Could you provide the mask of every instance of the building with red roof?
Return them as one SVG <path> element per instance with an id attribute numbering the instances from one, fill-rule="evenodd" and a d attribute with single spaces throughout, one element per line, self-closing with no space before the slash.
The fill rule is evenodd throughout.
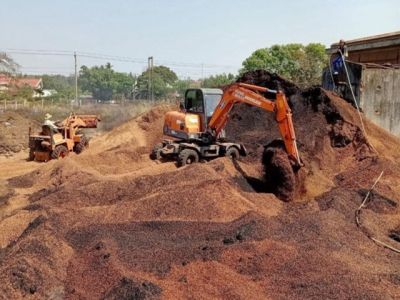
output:
<path id="1" fill-rule="evenodd" d="M 33 97 L 40 97 L 40 93 L 39 93 L 43 88 L 43 83 L 41 78 L 17 77 L 11 77 L 7 76 L 4 74 L 0 74 L 0 92 L 9 91 L 13 93 L 15 92 L 22 87 L 26 85 L 32 88 L 33 92 Z"/>

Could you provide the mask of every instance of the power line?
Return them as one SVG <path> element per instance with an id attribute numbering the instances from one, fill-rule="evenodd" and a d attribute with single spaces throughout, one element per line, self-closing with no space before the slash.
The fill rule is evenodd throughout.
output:
<path id="1" fill-rule="evenodd" d="M 38 50 L 22 49 L 2 48 L 1 51 L 8 51 L 11 53 L 21 54 L 44 55 L 67 56 L 69 55 L 74 56 L 74 51 L 52 50 Z M 147 63 L 147 59 L 132 58 L 128 57 L 110 55 L 102 54 L 87 52 L 81 52 L 77 51 L 76 54 L 83 57 L 101 59 L 108 59 L 120 61 L 134 62 L 143 63 Z M 205 68 L 241 68 L 237 66 L 228 65 L 208 64 L 200 63 L 178 62 L 171 62 L 162 60 L 157 63 L 172 65 L 172 66 L 199 67 L 203 66 Z"/>
<path id="2" fill-rule="evenodd" d="M 167 67 L 171 67 L 178 76 L 179 77 L 206 77 L 223 73 L 237 73 L 241 67 L 237 66 L 223 65 L 198 63 L 178 62 L 161 61 L 154 62 L 154 65 L 162 65 Z M 118 61 L 145 65 L 147 61 L 146 59 L 131 58 L 127 57 L 111 55 L 99 54 L 88 52 L 76 52 L 76 55 L 83 58 L 108 60 L 109 61 Z M 25 49 L 3 48 L 0 51 L 7 51 L 12 54 L 54 56 L 73 56 L 75 52 L 60 50 L 39 50 Z M 56 67 L 20 67 L 24 70 L 72 70 L 72 68 Z M 63 71 L 64 75 L 67 72 Z M 55 71 L 50 73 L 57 73 Z"/>
<path id="3" fill-rule="evenodd" d="M 22 69 L 31 69 L 46 70 L 55 69 L 59 70 L 63 69 L 72 70 L 74 69 L 70 67 L 22 67 Z"/>
<path id="4" fill-rule="evenodd" d="M 22 51 L 27 52 L 31 51 L 36 52 L 45 52 L 62 53 L 72 53 L 73 55 L 73 51 L 57 50 L 40 50 L 24 49 L 6 48 L 2 48 L 1 51 Z"/>

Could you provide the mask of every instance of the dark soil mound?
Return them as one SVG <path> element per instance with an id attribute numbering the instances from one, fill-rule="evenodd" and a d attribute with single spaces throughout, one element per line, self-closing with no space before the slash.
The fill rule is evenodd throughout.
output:
<path id="1" fill-rule="evenodd" d="M 364 149 L 365 145 L 369 148 L 365 138 L 356 119 L 351 123 L 345 119 L 337 107 L 338 103 L 336 96 L 317 87 L 303 90 L 281 76 L 260 70 L 246 73 L 236 81 L 283 91 L 286 95 L 289 104 L 291 108 L 294 127 L 300 152 L 307 159 L 311 159 L 323 150 L 323 141 L 325 136 L 329 137 L 332 147 L 344 147 L 353 142 L 357 151 L 368 152 L 359 155 L 360 159 L 371 156 L 371 149 Z M 226 127 L 227 136 L 232 140 L 243 142 L 250 152 L 249 160 L 254 160 L 261 157 L 262 150 L 261 146 L 281 138 L 280 131 L 272 113 L 247 104 L 237 104 L 231 112 L 231 118 Z M 265 97 L 274 101 L 274 94 L 260 92 Z"/>

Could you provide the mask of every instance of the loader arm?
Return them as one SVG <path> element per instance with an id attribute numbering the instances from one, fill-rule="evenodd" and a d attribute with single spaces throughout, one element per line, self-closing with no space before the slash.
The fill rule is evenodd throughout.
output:
<path id="1" fill-rule="evenodd" d="M 237 83 L 232 85 L 224 92 L 220 101 L 216 108 L 208 125 L 210 131 L 214 138 L 216 138 L 223 128 L 228 120 L 230 111 L 234 105 L 236 103 L 240 102 L 249 104 L 275 113 L 275 119 L 278 123 L 287 152 L 292 160 L 300 166 L 304 165 L 299 157 L 293 124 L 291 111 L 286 99 L 284 93 L 259 86 L 241 83 Z M 255 92 L 256 91 L 276 93 L 276 101 L 270 100 Z"/>

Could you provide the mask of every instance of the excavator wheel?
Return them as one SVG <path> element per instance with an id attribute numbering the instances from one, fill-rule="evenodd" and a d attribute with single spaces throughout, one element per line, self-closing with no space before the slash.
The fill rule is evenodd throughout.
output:
<path id="1" fill-rule="evenodd" d="M 51 154 L 51 159 L 61 159 L 67 156 L 68 156 L 69 152 L 67 148 L 65 146 L 61 145 L 58 145 Z"/>
<path id="2" fill-rule="evenodd" d="M 81 139 L 81 141 L 74 146 L 74 151 L 77 155 L 78 154 L 82 153 L 83 150 L 88 147 L 89 143 L 86 137 L 84 136 L 82 136 Z"/>
<path id="3" fill-rule="evenodd" d="M 150 158 L 153 160 L 157 160 L 161 159 L 162 155 L 161 157 L 161 150 L 164 146 L 164 144 L 162 143 L 157 143 L 153 148 L 151 155 L 150 153 Z"/>
<path id="4" fill-rule="evenodd" d="M 294 196 L 296 184 L 296 179 L 293 168 L 290 162 L 287 152 L 281 147 L 269 147 L 264 149 L 262 161 L 264 168 L 264 179 L 266 186 L 266 190 L 276 195 L 280 199 L 287 202 L 292 201 Z"/>
<path id="5" fill-rule="evenodd" d="M 238 159 L 239 157 L 239 150 L 235 147 L 233 146 L 229 148 L 228 149 L 225 153 L 226 158 L 227 157 L 231 157 L 233 159 Z"/>
<path id="6" fill-rule="evenodd" d="M 177 166 L 180 167 L 190 164 L 199 162 L 199 156 L 197 152 L 195 150 L 191 149 L 184 149 L 178 154 Z"/>

